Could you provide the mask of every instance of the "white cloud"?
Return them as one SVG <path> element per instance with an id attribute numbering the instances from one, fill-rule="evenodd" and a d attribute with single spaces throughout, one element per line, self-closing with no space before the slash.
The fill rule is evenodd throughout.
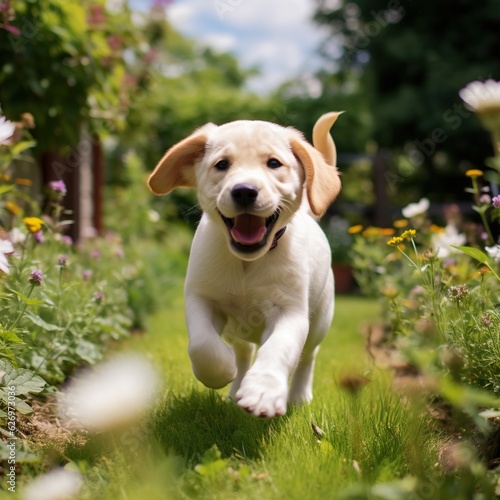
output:
<path id="1" fill-rule="evenodd" d="M 309 74 L 319 67 L 320 61 L 316 54 L 316 50 L 325 33 L 311 19 L 316 7 L 316 1 L 307 0 L 178 0 L 167 8 L 169 18 L 175 28 L 185 35 L 213 48 L 220 51 L 231 51 L 238 57 L 244 67 L 257 66 L 261 71 L 261 75 L 252 79 L 249 83 L 251 89 L 260 92 L 268 91 L 285 81 L 299 74 Z"/>

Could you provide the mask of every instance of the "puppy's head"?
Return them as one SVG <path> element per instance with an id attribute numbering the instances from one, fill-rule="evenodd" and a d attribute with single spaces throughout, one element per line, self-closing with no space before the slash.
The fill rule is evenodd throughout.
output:
<path id="1" fill-rule="evenodd" d="M 304 187 L 312 212 L 321 217 L 340 190 L 340 182 L 335 163 L 335 149 L 330 136 L 323 141 L 318 140 L 320 151 L 309 144 L 298 131 L 267 122 L 255 121 L 237 121 L 220 126 L 209 123 L 167 151 L 149 178 L 149 185 L 153 193 L 160 195 L 166 194 L 176 187 L 197 187 L 200 206 L 219 227 L 224 234 L 230 249 L 235 255 L 244 260 L 255 260 L 269 251 L 277 232 L 288 223 L 301 204 Z M 332 118 L 324 133 L 327 134 L 338 114 L 330 114 Z M 324 134 L 316 131 L 316 136 Z"/>

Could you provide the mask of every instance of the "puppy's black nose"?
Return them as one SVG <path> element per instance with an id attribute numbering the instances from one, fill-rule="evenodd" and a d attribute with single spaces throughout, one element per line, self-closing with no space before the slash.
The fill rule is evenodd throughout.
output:
<path id="1" fill-rule="evenodd" d="M 254 203 L 258 195 L 258 190 L 255 186 L 248 184 L 236 184 L 231 190 L 231 195 L 234 201 L 238 204 L 244 207 L 248 207 Z"/>

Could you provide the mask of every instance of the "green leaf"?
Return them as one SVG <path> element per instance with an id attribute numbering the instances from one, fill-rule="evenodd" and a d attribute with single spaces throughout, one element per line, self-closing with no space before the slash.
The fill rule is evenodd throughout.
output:
<path id="1" fill-rule="evenodd" d="M 42 301 L 38 299 L 32 299 L 13 289 L 9 289 L 9 291 L 13 292 L 15 294 L 26 304 L 30 306 L 36 306 L 43 305 L 43 301 Z"/>
<path id="2" fill-rule="evenodd" d="M 454 247 L 485 265 L 489 265 L 489 257 L 485 253 L 480 250 L 476 248 L 465 246 L 459 246 L 451 245 Z"/>
<path id="3" fill-rule="evenodd" d="M 13 156 L 17 156 L 24 151 L 33 147 L 37 145 L 35 141 L 31 141 L 27 140 L 29 141 L 21 141 L 17 143 L 12 147 L 11 148 L 11 152 Z"/>
<path id="4" fill-rule="evenodd" d="M 51 332 L 63 331 L 65 329 L 57 325 L 51 324 L 48 323 L 38 316 L 32 313 L 27 313 L 26 316 L 30 321 L 41 328 L 46 331 Z"/>
<path id="5" fill-rule="evenodd" d="M 16 395 L 25 395 L 31 393 L 39 393 L 46 387 L 46 382 L 40 377 L 29 370 L 21 368 L 16 368 L 5 359 L 0 359 L 0 371 L 4 372 L 2 383 L 6 387 L 14 386 L 15 388 Z M 30 412 L 31 408 L 27 405 L 26 405 Z M 18 408 L 19 411 L 22 411 Z"/>
<path id="6" fill-rule="evenodd" d="M 92 343 L 82 339 L 78 339 L 78 344 L 75 350 L 76 354 L 83 360 L 91 364 L 94 364 L 102 358 L 102 356 L 97 346 Z"/>
<path id="7" fill-rule="evenodd" d="M 9 342 L 16 343 L 24 343 L 23 340 L 18 337 L 15 332 L 7 330 L 0 329 L 0 338 L 1 338 Z"/>

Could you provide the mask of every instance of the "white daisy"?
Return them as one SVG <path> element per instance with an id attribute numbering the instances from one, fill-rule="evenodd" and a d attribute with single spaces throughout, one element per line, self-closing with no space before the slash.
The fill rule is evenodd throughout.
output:
<path id="1" fill-rule="evenodd" d="M 22 496 L 23 500 L 68 500 L 77 496 L 83 484 L 83 480 L 81 474 L 76 471 L 72 471 L 61 468 L 56 468 L 49 472 L 37 477 L 24 487 Z"/>
<path id="2" fill-rule="evenodd" d="M 427 198 L 422 198 L 419 202 L 415 203 L 411 203 L 402 209 L 402 213 L 405 218 L 411 218 L 425 213 L 429 209 L 430 203 Z"/>
<path id="3" fill-rule="evenodd" d="M 500 245 L 494 245 L 496 246 L 489 247 L 485 247 L 485 249 L 489 257 L 493 258 L 495 262 L 500 262 Z"/>
<path id="4" fill-rule="evenodd" d="M 476 81 L 470 83 L 464 88 L 458 93 L 462 99 L 472 111 L 480 113 L 492 111 L 500 112 L 500 82 L 489 79 L 484 82 Z"/>
<path id="5" fill-rule="evenodd" d="M 432 234 L 432 246 L 436 249 L 438 258 L 447 258 L 450 254 L 459 252 L 458 250 L 452 246 L 460 246 L 466 244 L 466 236 L 463 234 L 458 232 L 457 228 L 453 225 L 447 225 L 443 232 Z"/>
<path id="6" fill-rule="evenodd" d="M 138 420 L 152 403 L 156 395 L 159 384 L 157 374 L 152 365 L 143 357 L 131 354 L 121 354 L 93 368 L 89 369 L 73 380 L 59 398 L 59 411 L 62 418 L 69 424 L 75 424 L 91 431 L 103 431 L 121 428 Z"/>
<path id="7" fill-rule="evenodd" d="M 0 116 L 0 143 L 5 145 L 10 144 L 10 139 L 14 133 L 16 128 L 14 124 L 3 116 Z"/>
<path id="8" fill-rule="evenodd" d="M 9 264 L 6 255 L 14 252 L 14 248 L 11 242 L 7 240 L 0 239 L 0 270 L 9 275 Z"/>

